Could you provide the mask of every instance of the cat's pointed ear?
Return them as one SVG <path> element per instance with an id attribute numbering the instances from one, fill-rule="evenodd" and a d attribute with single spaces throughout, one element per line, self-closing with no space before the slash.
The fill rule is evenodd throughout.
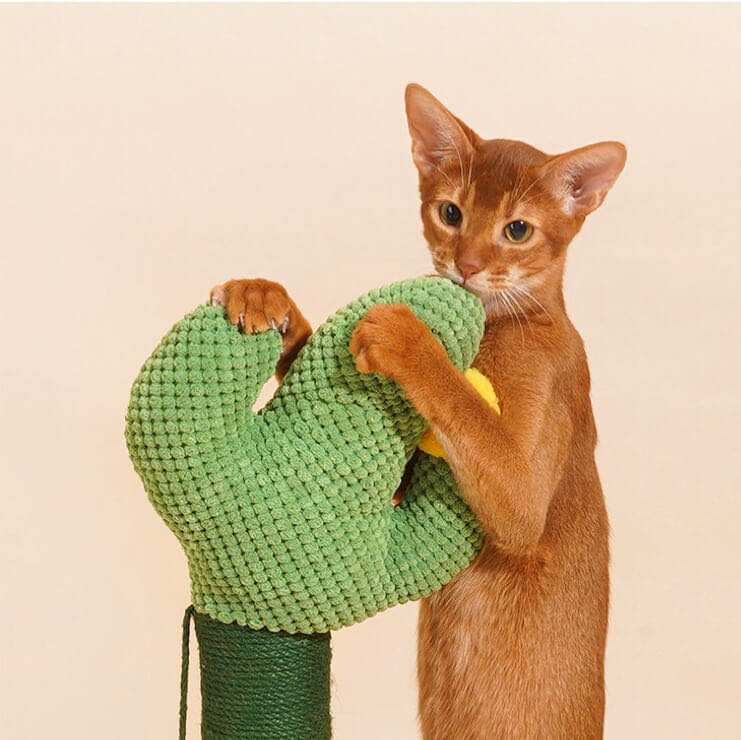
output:
<path id="1" fill-rule="evenodd" d="M 624 168 L 627 154 L 625 146 L 618 142 L 601 142 L 556 156 L 545 166 L 546 172 L 544 180 L 556 196 L 561 200 L 564 210 L 571 215 L 578 217 L 584 217 L 599 207 Z"/>
<path id="2" fill-rule="evenodd" d="M 476 134 L 449 111 L 430 93 L 421 86 L 413 83 L 406 86 L 405 96 L 407 120 L 412 142 L 412 153 L 415 164 L 422 175 L 428 175 L 441 166 L 444 161 L 450 159 L 469 169 Z"/>

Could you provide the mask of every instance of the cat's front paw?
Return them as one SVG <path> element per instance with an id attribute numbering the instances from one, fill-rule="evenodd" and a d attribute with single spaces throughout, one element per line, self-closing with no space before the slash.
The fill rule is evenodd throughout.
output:
<path id="1" fill-rule="evenodd" d="M 447 356 L 442 346 L 427 327 L 406 304 L 378 304 L 370 309 L 356 327 L 350 342 L 350 350 L 356 359 L 356 368 L 363 373 L 377 372 L 396 381 L 403 386 L 424 374 L 431 364 Z"/>
<path id="2" fill-rule="evenodd" d="M 271 329 L 279 331 L 282 336 L 283 351 L 276 367 L 276 374 L 279 380 L 283 378 L 294 359 L 312 333 L 310 325 L 282 285 L 265 279 L 264 278 L 232 280 L 213 288 L 210 295 L 212 305 L 225 306 L 230 321 L 240 326 L 245 333 L 257 333 Z"/>
<path id="3" fill-rule="evenodd" d="M 260 278 L 231 280 L 212 289 L 210 295 L 212 305 L 225 307 L 231 323 L 237 324 L 247 333 L 256 333 L 270 329 L 276 329 L 283 335 L 287 333 L 291 320 L 292 302 L 283 286 L 277 283 Z"/>

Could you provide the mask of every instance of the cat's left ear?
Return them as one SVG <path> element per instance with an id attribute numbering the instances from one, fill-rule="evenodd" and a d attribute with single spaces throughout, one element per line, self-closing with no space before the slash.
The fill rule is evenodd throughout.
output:
<path id="1" fill-rule="evenodd" d="M 618 142 L 601 142 L 556 156 L 545 165 L 544 181 L 561 201 L 565 211 L 574 217 L 584 217 L 598 208 L 624 168 L 627 155 L 626 147 Z"/>

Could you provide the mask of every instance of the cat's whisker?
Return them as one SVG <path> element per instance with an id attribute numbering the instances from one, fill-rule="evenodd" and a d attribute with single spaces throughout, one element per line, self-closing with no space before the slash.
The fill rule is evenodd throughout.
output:
<path id="1" fill-rule="evenodd" d="M 517 321 L 520 331 L 521 335 L 522 345 L 524 348 L 525 341 L 524 330 L 517 311 L 514 307 L 509 294 L 507 290 L 502 292 L 502 298 L 506 303 L 510 310 L 509 312 L 512 317 Z"/>
<path id="2" fill-rule="evenodd" d="M 514 303 L 527 323 L 532 334 L 533 331 L 532 326 L 526 311 L 519 301 L 515 294 L 509 293 L 509 297 Z M 515 288 L 517 286 L 512 285 L 511 288 Z"/>
<path id="3" fill-rule="evenodd" d="M 499 316 L 498 297 L 495 291 L 489 295 L 490 299 L 489 307 L 491 308 L 491 314 L 495 316 Z M 490 312 L 487 308 L 487 316 Z"/>
<path id="4" fill-rule="evenodd" d="M 526 171 L 524 168 L 520 168 L 517 173 L 516 179 L 514 184 L 510 192 L 510 206 L 512 207 L 519 202 L 519 197 L 518 193 L 520 189 L 524 183 L 525 179 Z"/>
<path id="5" fill-rule="evenodd" d="M 437 165 L 434 165 L 436 170 L 444 177 L 455 191 L 459 190 L 458 189 L 458 188 L 448 175 Z"/>
<path id="6" fill-rule="evenodd" d="M 530 290 L 520 285 L 514 285 L 512 286 L 519 294 L 528 299 L 536 305 L 547 315 L 549 319 L 553 320 L 552 316 L 547 310 L 543 304 L 530 292 Z"/>
<path id="7" fill-rule="evenodd" d="M 495 315 L 499 316 L 504 314 L 504 312 L 502 308 L 499 304 L 500 304 L 500 300 L 499 296 L 496 292 L 493 294 L 495 305 Z"/>
<path id="8" fill-rule="evenodd" d="M 548 174 L 548 170 L 545 170 L 541 175 L 534 180 L 522 194 L 517 201 L 515 205 L 522 205 L 522 200 L 527 193 Z"/>
<path id="9" fill-rule="evenodd" d="M 518 200 L 515 204 L 516 206 L 523 207 L 528 205 L 533 202 L 537 200 L 537 198 L 536 197 L 532 197 L 525 200 L 520 201 Z"/>
<path id="10" fill-rule="evenodd" d="M 503 300 L 499 291 L 495 290 L 491 295 L 494 300 L 496 308 L 496 316 L 501 317 L 508 315 L 506 305 Z"/>
<path id="11" fill-rule="evenodd" d="M 512 287 L 521 294 L 525 297 L 529 299 L 537 305 L 548 317 L 553 322 L 553 318 L 551 315 L 539 300 L 534 297 L 527 289 L 522 286 L 518 285 L 513 285 Z"/>
<path id="12" fill-rule="evenodd" d="M 497 291 L 497 294 L 500 298 L 505 308 L 507 316 L 511 319 L 513 319 L 511 305 L 506 299 L 504 291 Z"/>

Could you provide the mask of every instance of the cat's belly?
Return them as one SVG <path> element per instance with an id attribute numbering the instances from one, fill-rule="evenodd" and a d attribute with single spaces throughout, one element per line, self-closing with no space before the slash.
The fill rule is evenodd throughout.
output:
<path id="1" fill-rule="evenodd" d="M 419 651 L 420 712 L 425 740 L 456 738 L 478 740 L 497 738 L 600 738 L 604 706 L 603 661 L 606 626 L 607 586 L 606 562 L 603 575 L 604 587 L 594 588 L 594 574 L 582 573 L 583 583 L 571 568 L 555 567 L 550 559 L 559 555 L 544 550 L 541 558 L 515 560 L 501 555 L 488 541 L 473 564 L 440 591 L 423 601 L 420 612 Z"/>

